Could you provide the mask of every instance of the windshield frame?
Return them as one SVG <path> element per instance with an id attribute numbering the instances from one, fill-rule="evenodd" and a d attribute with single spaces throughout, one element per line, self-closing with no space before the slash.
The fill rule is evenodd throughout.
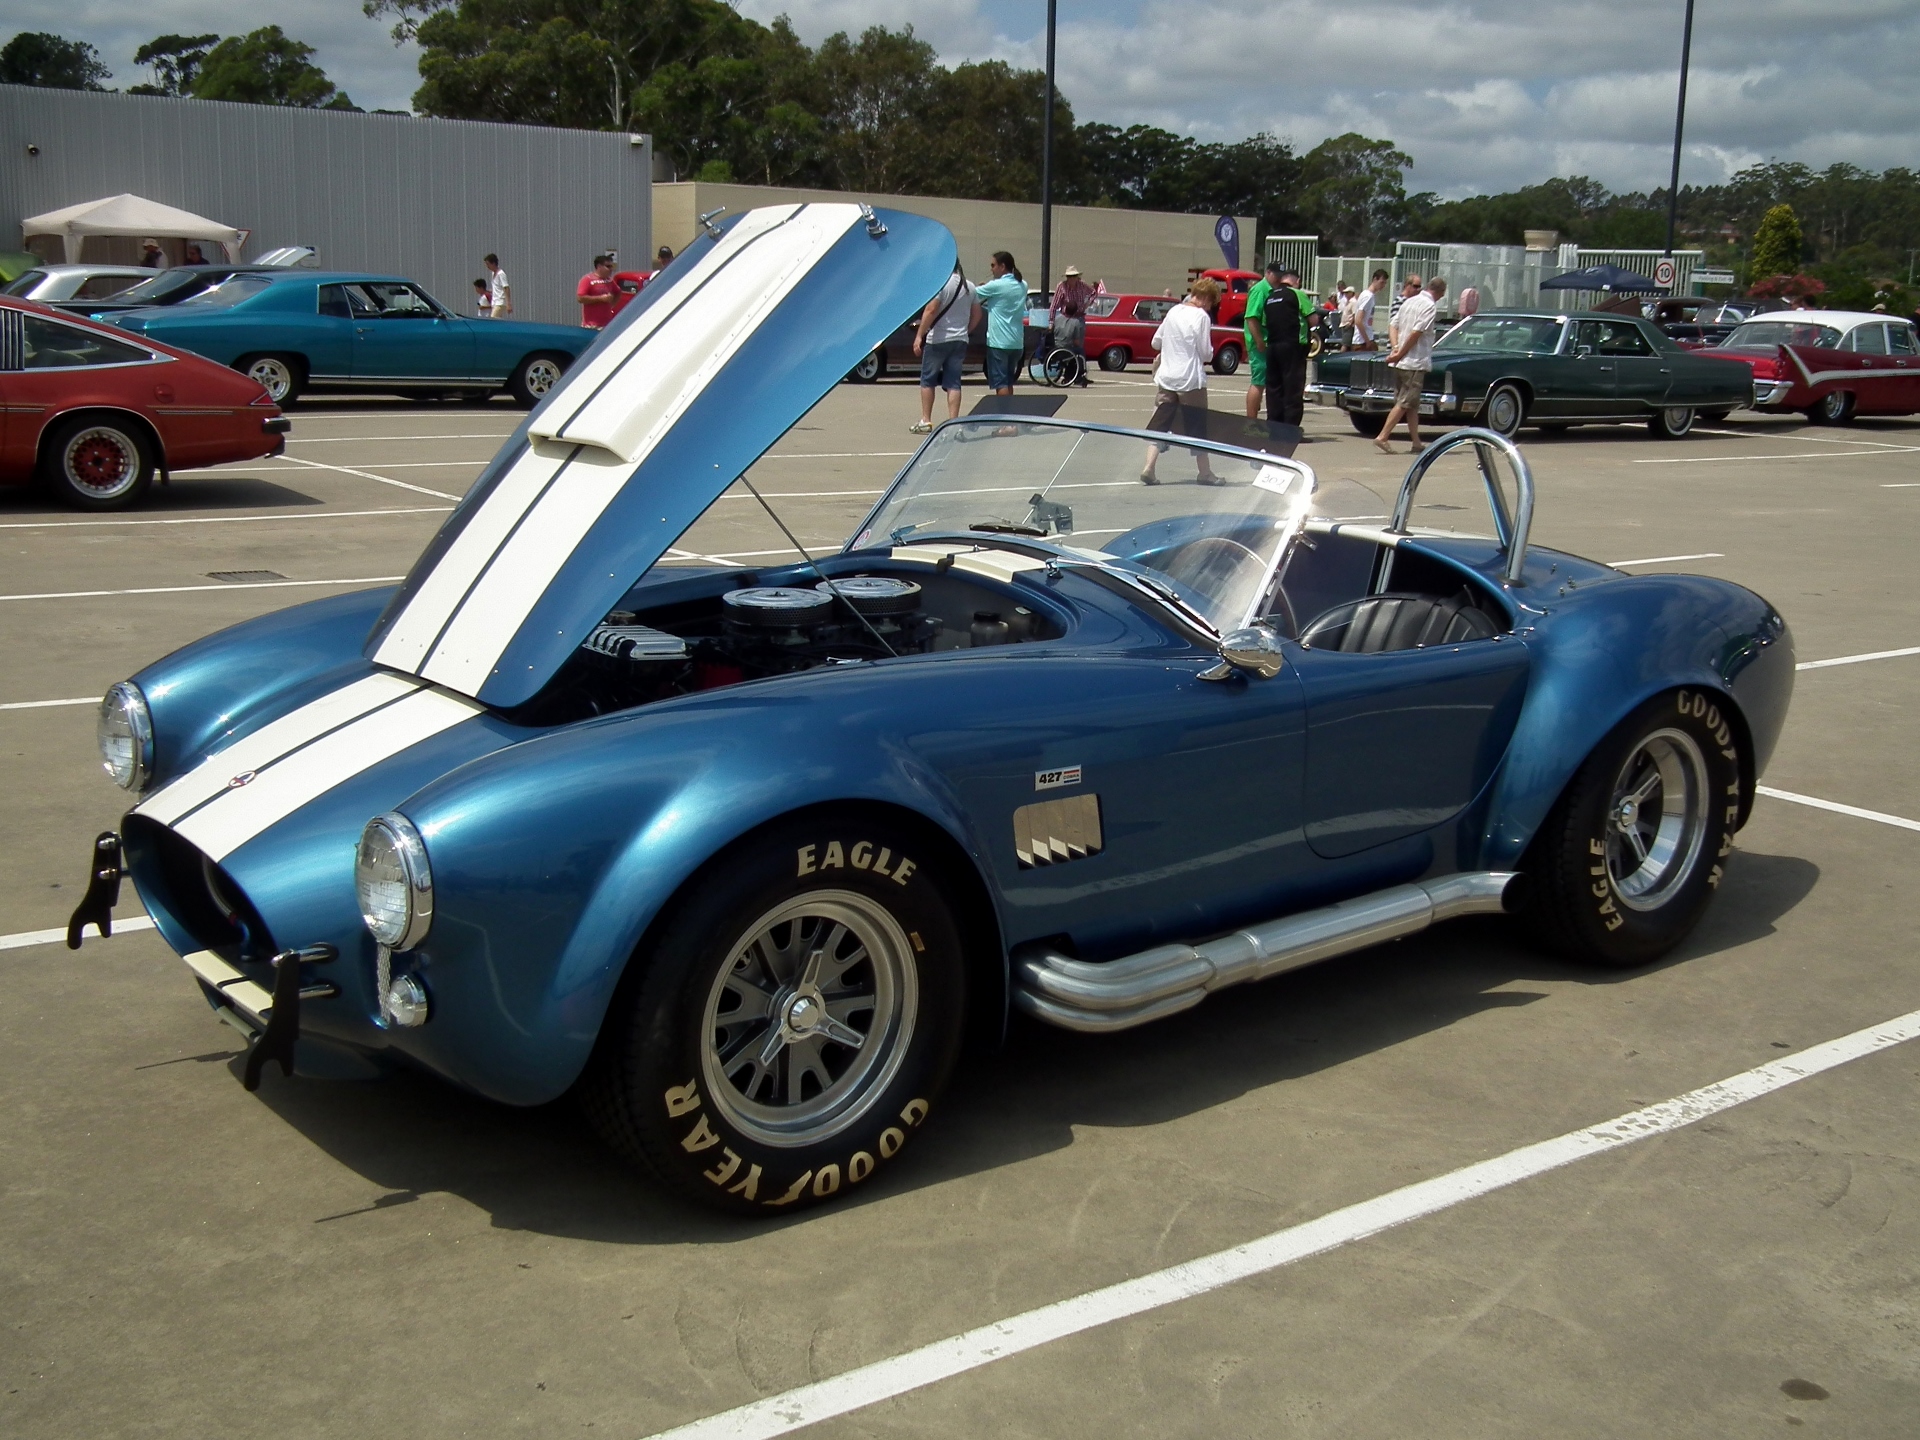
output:
<path id="1" fill-rule="evenodd" d="M 1311 466 L 1289 456 L 1238 447 L 1210 440 L 1055 416 L 991 413 L 947 419 L 926 436 L 876 501 L 853 528 L 837 556 L 890 552 L 900 546 L 964 544 L 980 550 L 1005 549 L 1020 553 L 1038 552 L 1051 568 L 1078 567 L 1114 577 L 1132 591 L 1151 599 L 1188 631 L 1196 630 L 1213 643 L 1229 632 L 1254 624 L 1305 531 L 1320 480 Z M 1286 530 L 1267 565 L 1247 611 L 1232 624 L 1217 626 L 1150 567 L 1129 563 L 1125 558 L 1070 543 L 1064 537 L 1008 532 L 943 529 L 903 535 L 885 533 L 857 546 L 929 449 L 948 428 L 984 424 L 1029 426 L 1107 435 L 1151 445 L 1169 441 L 1197 451 L 1291 470 L 1307 483 L 1283 523 Z"/>

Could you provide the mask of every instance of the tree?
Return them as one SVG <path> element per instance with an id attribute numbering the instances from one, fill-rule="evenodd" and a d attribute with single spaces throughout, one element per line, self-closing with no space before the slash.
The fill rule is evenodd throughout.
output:
<path id="1" fill-rule="evenodd" d="M 1321 237 L 1323 247 L 1338 253 L 1365 253 L 1381 251 L 1409 220 L 1402 174 L 1414 164 L 1411 157 L 1388 142 L 1350 133 L 1324 141 L 1302 158 L 1301 171 L 1305 186 L 1300 203 L 1309 222 Z"/>
<path id="2" fill-rule="evenodd" d="M 1750 278 L 1757 280 L 1796 272 L 1802 259 L 1803 239 L 1800 225 L 1791 205 L 1777 204 L 1767 211 L 1755 233 L 1749 268 Z"/>
<path id="3" fill-rule="evenodd" d="M 112 77 L 94 47 L 86 42 L 71 41 L 46 32 L 22 32 L 13 36 L 0 51 L 0 82 L 44 88 L 99 91 L 104 88 L 100 82 Z"/>
<path id="4" fill-rule="evenodd" d="M 155 80 L 130 87 L 129 93 L 180 97 L 191 94 L 197 75 L 209 52 L 222 39 L 217 33 L 188 37 L 167 33 L 140 47 L 134 56 L 136 63 L 151 66 Z"/>
<path id="5" fill-rule="evenodd" d="M 269 25 L 241 37 L 224 38 L 200 61 L 191 90 L 194 98 L 306 108 L 357 109 L 346 94 L 338 90 L 321 68 L 310 62 L 315 48 L 285 35 L 278 26 Z"/>

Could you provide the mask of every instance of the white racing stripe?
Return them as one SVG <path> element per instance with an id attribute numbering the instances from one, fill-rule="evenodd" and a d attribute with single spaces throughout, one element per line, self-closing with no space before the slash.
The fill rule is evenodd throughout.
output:
<path id="1" fill-rule="evenodd" d="M 571 458 L 574 448 L 536 440 L 520 455 L 453 541 L 393 622 L 374 657 L 377 663 L 417 672 L 446 624 L 512 531 Z"/>
<path id="2" fill-rule="evenodd" d="M 53 944 L 64 944 L 68 928 L 62 926 L 58 928 L 0 935 L 0 951 Z M 150 917 L 140 914 L 132 914 L 125 916 L 115 916 L 112 921 L 113 933 L 145 931 L 155 928 L 155 923 Z M 97 943 L 99 937 L 90 924 L 85 932 L 89 941 Z"/>
<path id="3" fill-rule="evenodd" d="M 260 771 L 300 747 L 384 705 L 388 705 L 420 689 L 419 681 L 388 674 L 372 674 L 345 686 L 280 717 L 233 744 L 210 755 L 196 766 L 137 805 L 136 813 L 169 825 L 226 791 L 235 775 Z"/>
<path id="4" fill-rule="evenodd" d="M 483 707 L 462 697 L 422 688 L 400 700 L 373 711 L 317 739 L 260 770 L 251 782 L 219 796 L 172 827 L 216 862 L 295 811 L 353 777 L 420 742 L 483 712 Z"/>
<path id="5" fill-rule="evenodd" d="M 1920 1037 L 1920 1011 L 1914 1011 L 1648 1107 L 1384 1194 L 1231 1248 L 1001 1320 L 900 1355 L 659 1433 L 649 1440 L 770 1440 L 1074 1335 L 1175 1304 L 1343 1247 L 1585 1159 L 1679 1130 L 1840 1066 Z"/>
<path id="6" fill-rule="evenodd" d="M 1757 794 L 1852 817 L 1869 820 L 1895 827 L 1920 832 L 1920 822 L 1882 812 L 1862 808 L 1760 785 L 1755 787 Z"/>
<path id="7" fill-rule="evenodd" d="M 544 485 L 503 483 L 488 495 L 391 626 L 376 659 L 472 695 L 479 692 L 555 577 L 654 448 L 792 290 L 861 218 L 854 205 L 775 206 L 747 214 L 668 292 L 604 350 L 567 374 L 533 430 L 535 449 L 552 455 L 579 448 Z"/>

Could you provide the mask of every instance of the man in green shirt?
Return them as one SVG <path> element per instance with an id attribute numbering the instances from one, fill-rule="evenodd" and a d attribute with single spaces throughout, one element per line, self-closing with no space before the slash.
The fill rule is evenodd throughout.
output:
<path id="1" fill-rule="evenodd" d="M 1269 265 L 1269 274 L 1256 282 L 1248 293 L 1244 322 L 1245 351 L 1249 364 L 1250 382 L 1245 401 L 1245 412 L 1248 419 L 1258 419 L 1267 381 L 1267 347 L 1262 329 L 1265 305 L 1272 291 L 1272 277 L 1277 267 Z"/>

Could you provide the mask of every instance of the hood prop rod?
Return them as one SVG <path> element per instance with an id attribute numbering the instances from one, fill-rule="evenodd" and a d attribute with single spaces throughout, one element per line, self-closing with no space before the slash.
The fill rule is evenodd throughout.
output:
<path id="1" fill-rule="evenodd" d="M 743 473 L 739 480 L 761 505 L 793 546 L 803 557 L 808 565 L 827 587 L 830 593 L 846 607 L 888 655 L 897 657 L 898 653 L 865 616 L 838 588 L 834 581 L 825 575 L 818 564 L 752 483 Z"/>

